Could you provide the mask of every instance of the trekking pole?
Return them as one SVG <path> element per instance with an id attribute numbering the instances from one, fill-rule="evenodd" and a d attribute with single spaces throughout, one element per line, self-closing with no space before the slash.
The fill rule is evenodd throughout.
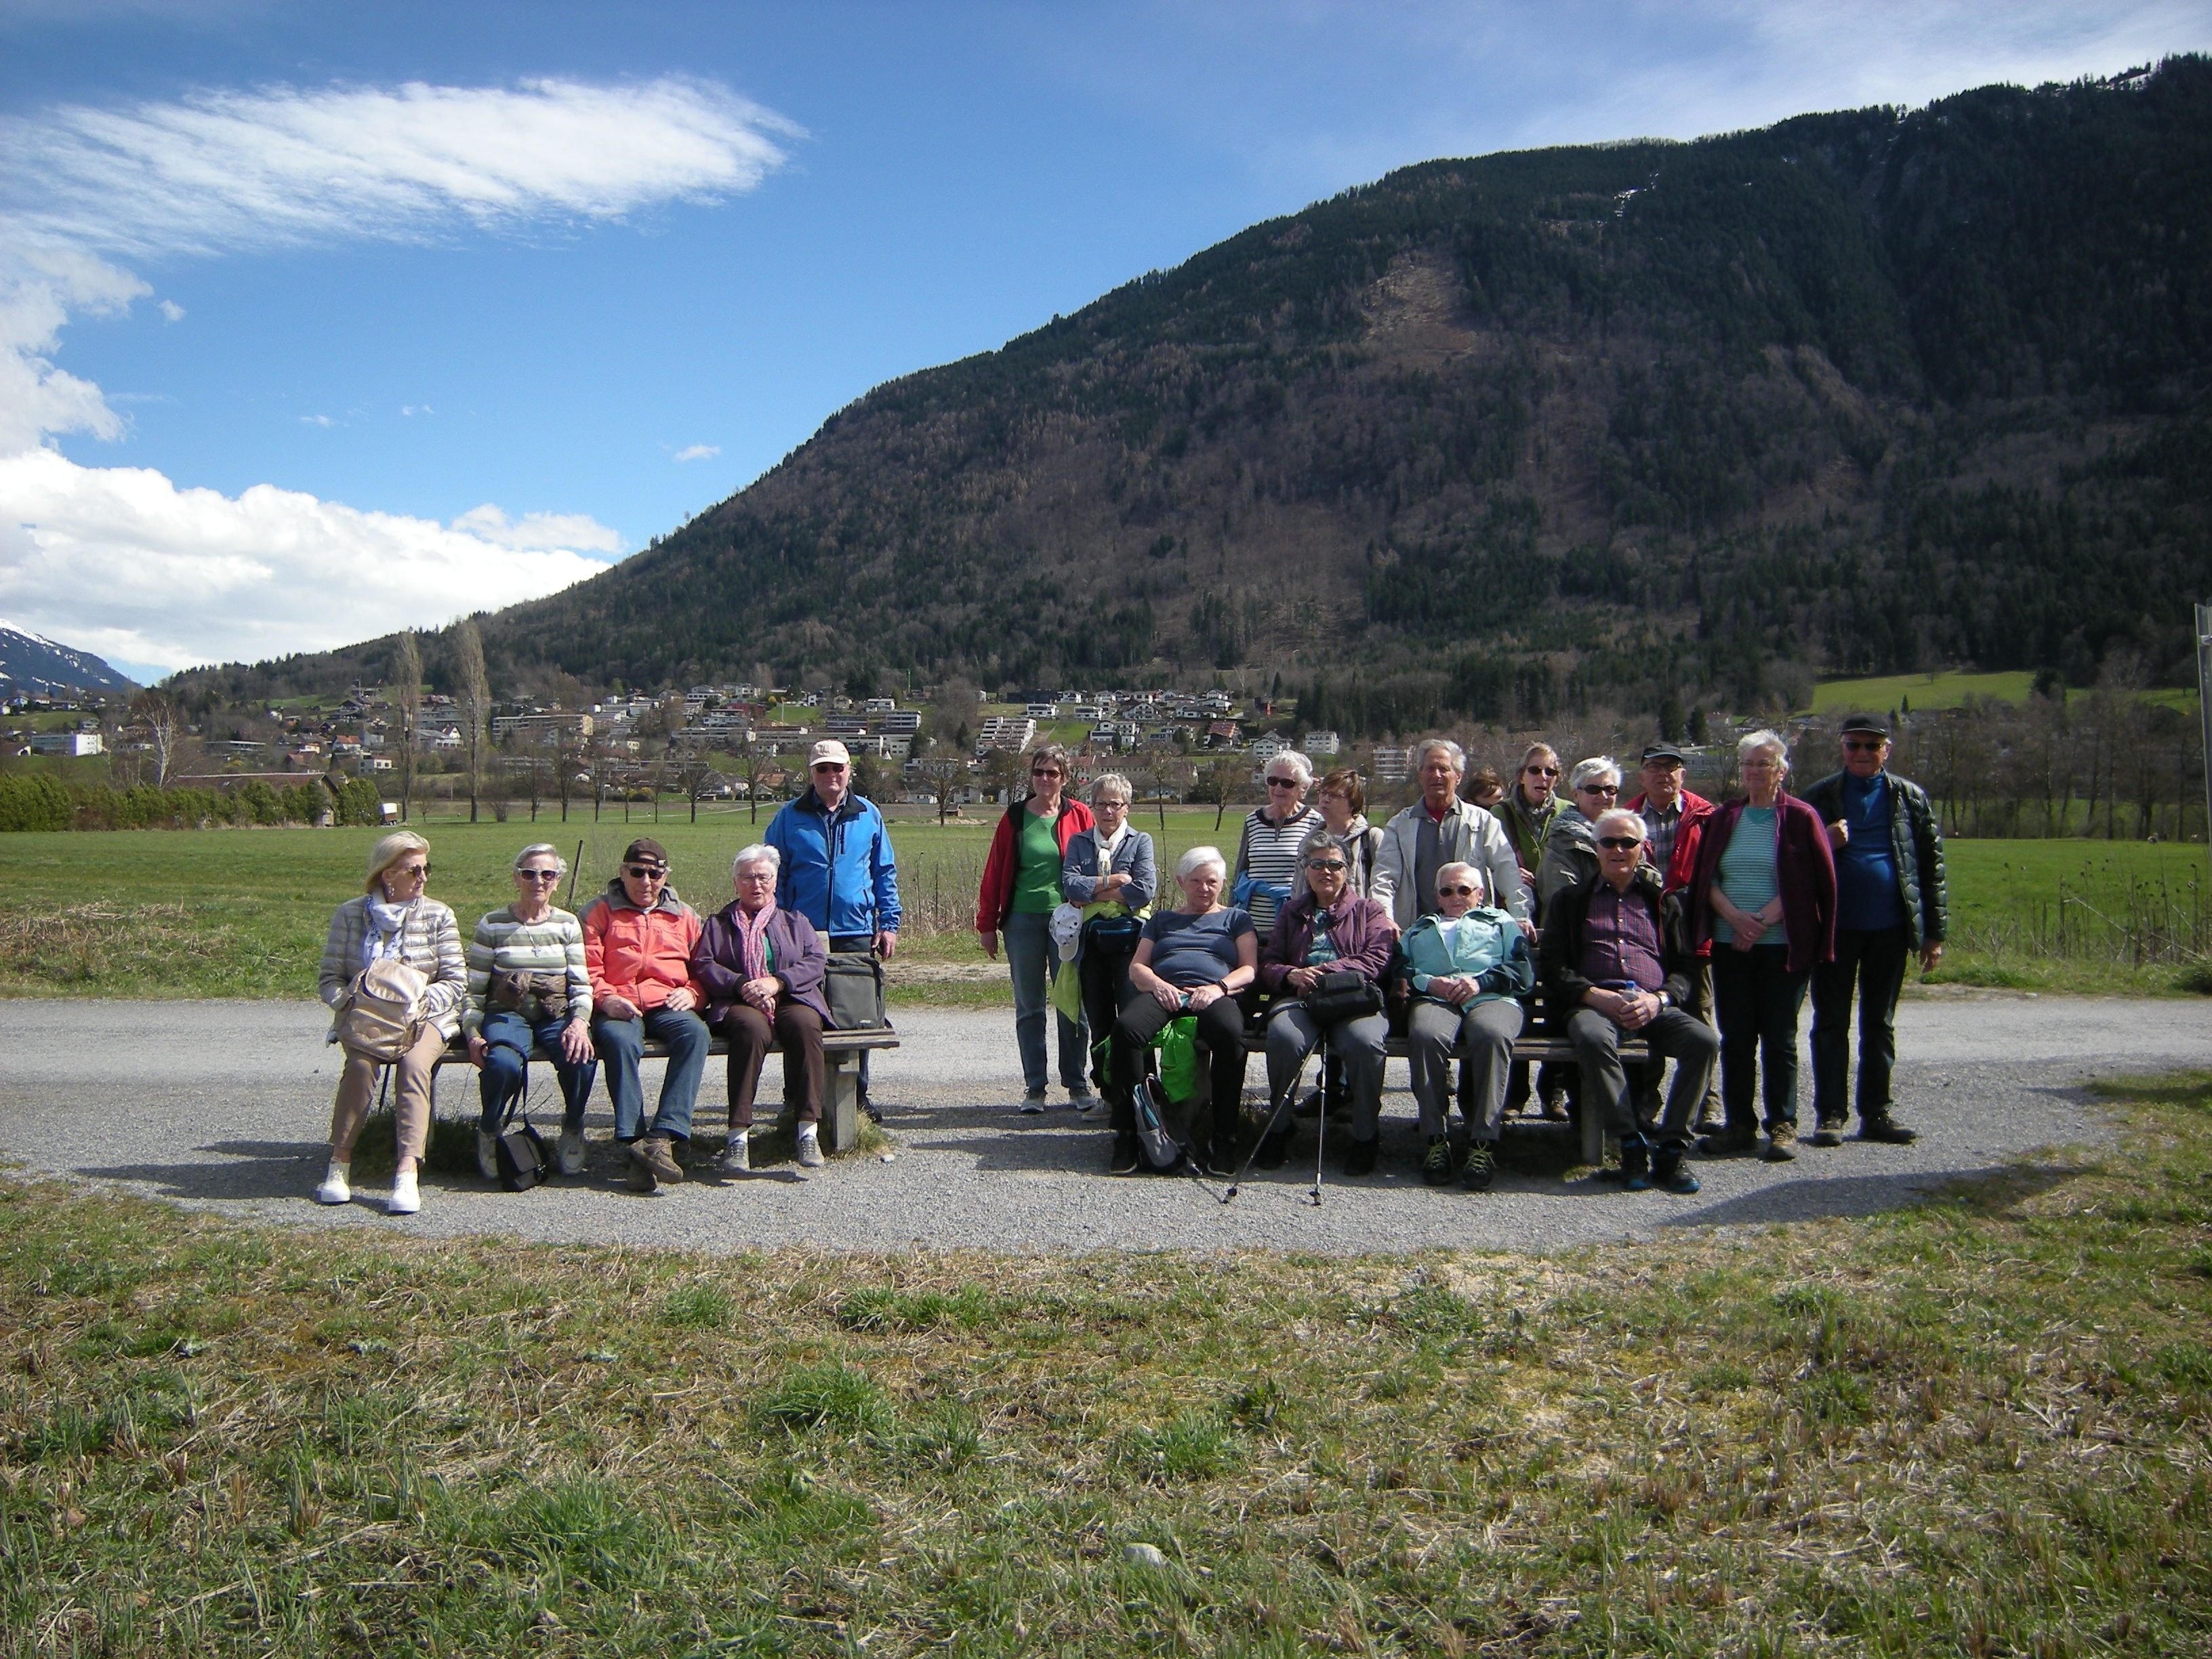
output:
<path id="1" fill-rule="evenodd" d="M 583 860 L 585 844 L 584 839 L 580 838 L 576 857 L 571 867 L 569 889 L 566 908 L 573 910 L 576 884 L 580 874 L 580 866 Z"/>
<path id="2" fill-rule="evenodd" d="M 1325 1089 L 1322 1108 L 1316 1119 L 1316 1158 L 1315 1180 L 1309 1195 L 1313 1206 L 1319 1207 L 1322 1202 L 1322 1164 L 1325 1150 L 1328 1109 Z M 1329 1053 L 1329 1031 L 1324 1027 L 1316 1052 L 1322 1055 L 1322 1074 L 1325 1079 Z"/>
<path id="3" fill-rule="evenodd" d="M 1243 1164 L 1222 1195 L 1220 1201 L 1225 1205 L 1235 1198 L 1256 1156 L 1260 1147 L 1274 1131 L 1297 1094 L 1297 1085 L 1302 1081 L 1304 1063 L 1302 1060 L 1289 1087 L 1276 1103 L 1259 1139 L 1247 1153 Z"/>

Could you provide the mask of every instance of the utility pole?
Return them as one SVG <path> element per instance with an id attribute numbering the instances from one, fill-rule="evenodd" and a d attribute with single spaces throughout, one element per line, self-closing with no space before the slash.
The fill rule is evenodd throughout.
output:
<path id="1" fill-rule="evenodd" d="M 2208 855 L 2212 855 L 2212 606 L 2200 603 L 2195 606 L 2197 646 L 2200 693 L 2200 710 L 2206 781 Z"/>

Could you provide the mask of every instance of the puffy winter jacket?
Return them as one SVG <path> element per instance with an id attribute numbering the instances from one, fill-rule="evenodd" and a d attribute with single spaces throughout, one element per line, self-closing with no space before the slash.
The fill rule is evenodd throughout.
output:
<path id="1" fill-rule="evenodd" d="M 1891 838 L 1911 945 L 1916 950 L 1927 943 L 1944 941 L 1948 928 L 1948 893 L 1942 836 L 1929 799 L 1922 787 L 1893 774 L 1884 774 L 1891 787 Z M 1844 772 L 1837 772 L 1808 787 L 1802 798 L 1826 824 L 1844 817 Z"/>
<path id="2" fill-rule="evenodd" d="M 644 1011 L 661 1006 L 675 989 L 688 988 L 701 1007 L 707 1002 L 704 988 L 692 975 L 689 961 L 702 932 L 702 920 L 671 888 L 665 888 L 651 911 L 641 908 L 629 898 L 619 877 L 581 913 L 586 961 L 595 1007 L 613 995 L 623 998 Z"/>

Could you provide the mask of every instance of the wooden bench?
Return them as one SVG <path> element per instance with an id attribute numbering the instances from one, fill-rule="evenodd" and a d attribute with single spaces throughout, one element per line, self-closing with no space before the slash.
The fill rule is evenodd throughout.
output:
<path id="1" fill-rule="evenodd" d="M 870 1029 L 824 1030 L 823 1040 L 825 1061 L 825 1094 L 819 1133 L 824 1152 L 843 1151 L 855 1145 L 859 1135 L 859 1087 L 860 1057 L 870 1051 L 898 1048 L 900 1041 L 893 1028 L 888 1025 Z M 465 1040 L 458 1037 L 447 1046 L 436 1062 L 433 1075 L 433 1107 L 435 1110 L 435 1072 L 449 1065 L 470 1063 Z M 665 1042 L 649 1039 L 642 1045 L 642 1060 L 666 1060 L 669 1052 Z M 710 1057 L 727 1055 L 728 1042 L 721 1035 L 713 1035 L 708 1052 Z M 552 1057 L 534 1045 L 529 1059 L 550 1064 Z"/>
<path id="2" fill-rule="evenodd" d="M 1579 1055 L 1567 1039 L 1540 1031 L 1517 1037 L 1511 1047 L 1514 1063 L 1577 1065 Z M 1607 1135 L 1599 1114 L 1577 1109 L 1584 1163 L 1593 1164 L 1601 1162 Z M 1650 1060 L 1649 1045 L 1640 1039 L 1626 1038 L 1620 1043 L 1619 1053 L 1624 1066 L 1641 1066 Z M 1264 1054 L 1266 1046 L 1265 1024 L 1247 1024 L 1243 1043 L 1248 1054 Z M 1386 1042 L 1386 1056 L 1402 1060 L 1410 1057 L 1407 1039 L 1393 1034 Z"/>

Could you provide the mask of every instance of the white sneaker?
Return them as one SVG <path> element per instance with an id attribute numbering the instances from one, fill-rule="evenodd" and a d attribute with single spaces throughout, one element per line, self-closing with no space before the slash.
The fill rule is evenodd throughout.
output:
<path id="1" fill-rule="evenodd" d="M 586 1163 L 585 1146 L 582 1135 L 563 1131 L 559 1139 L 556 1155 L 559 1172 L 565 1176 L 575 1176 L 584 1173 Z"/>
<path id="2" fill-rule="evenodd" d="M 420 1211 L 421 1206 L 417 1174 L 410 1170 L 395 1176 L 386 1207 L 388 1215 L 413 1215 Z"/>
<path id="3" fill-rule="evenodd" d="M 350 1200 L 349 1163 L 334 1158 L 330 1161 L 325 1176 L 314 1192 L 314 1200 L 320 1204 L 333 1206 L 348 1204 Z"/>
<path id="4" fill-rule="evenodd" d="M 818 1144 L 818 1133 L 814 1124 L 800 1125 L 796 1139 L 796 1160 L 803 1168 L 822 1168 L 825 1161 Z"/>
<path id="5" fill-rule="evenodd" d="M 476 1133 L 476 1156 L 479 1173 L 487 1182 L 496 1182 L 499 1175 L 496 1156 L 496 1142 L 495 1137 L 479 1128 Z"/>
<path id="6" fill-rule="evenodd" d="M 739 1130 L 730 1133 L 718 1161 L 718 1168 L 724 1175 L 742 1175 L 750 1172 L 749 1131 Z"/>

